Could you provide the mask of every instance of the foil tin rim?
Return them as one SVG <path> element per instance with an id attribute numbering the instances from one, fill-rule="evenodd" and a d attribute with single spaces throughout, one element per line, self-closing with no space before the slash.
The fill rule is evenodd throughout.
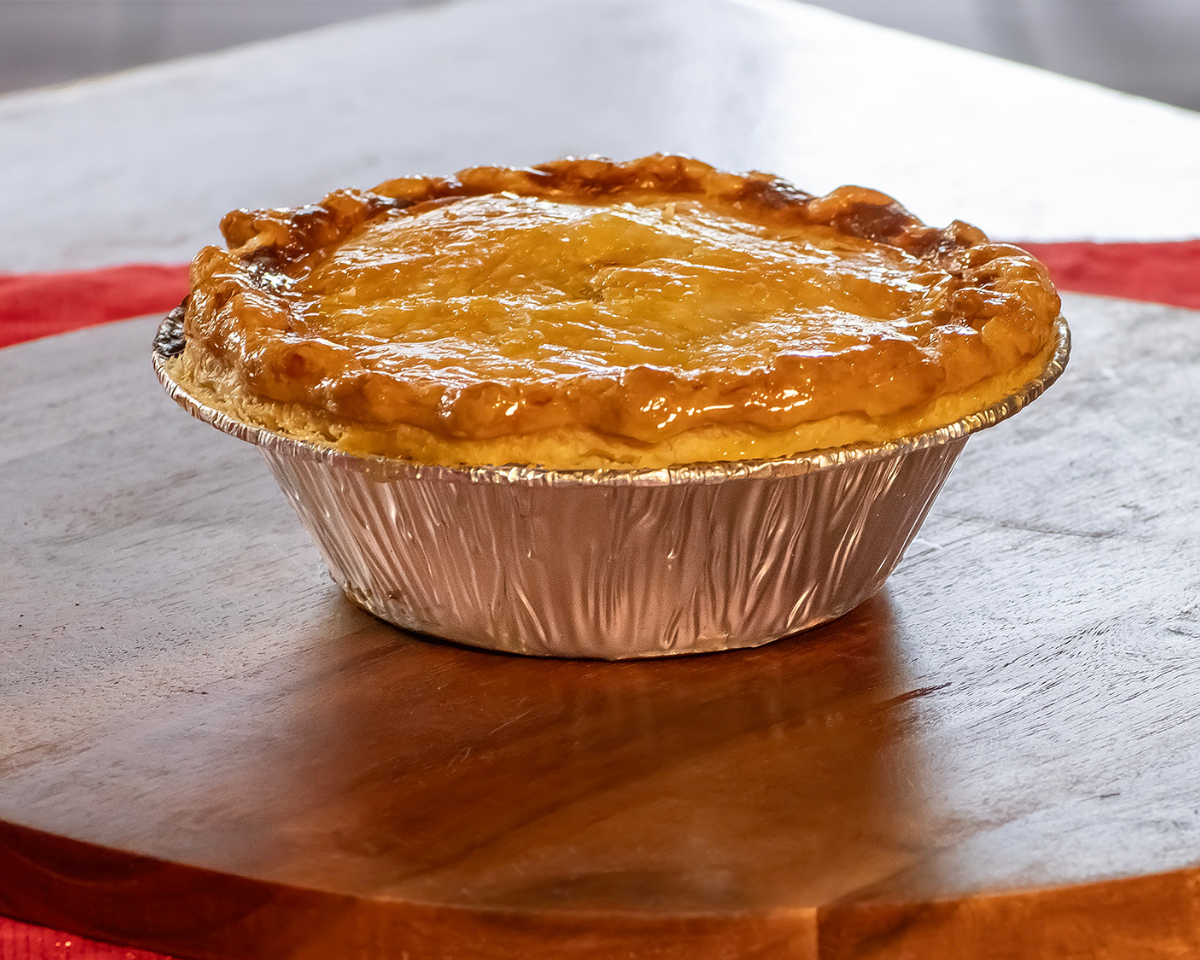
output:
<path id="1" fill-rule="evenodd" d="M 367 473 L 377 480 L 418 479 L 465 483 L 494 483 L 533 486 L 665 486 L 683 483 L 712 483 L 735 479 L 792 477 L 818 472 L 846 463 L 888 457 L 961 439 L 1010 418 L 1043 394 L 1065 371 L 1071 344 L 1068 324 L 1061 315 L 1055 320 L 1056 348 L 1039 375 L 988 407 L 933 430 L 883 443 L 862 443 L 837 448 L 818 450 L 778 459 L 705 462 L 659 468 L 580 470 L 567 471 L 520 464 L 472 467 L 452 467 L 355 454 L 277 433 L 267 428 L 245 423 L 198 400 L 168 374 L 165 363 L 183 349 L 182 310 L 173 311 L 163 320 L 153 343 L 153 365 L 157 378 L 171 398 L 194 417 L 230 435 L 264 448 Z"/>

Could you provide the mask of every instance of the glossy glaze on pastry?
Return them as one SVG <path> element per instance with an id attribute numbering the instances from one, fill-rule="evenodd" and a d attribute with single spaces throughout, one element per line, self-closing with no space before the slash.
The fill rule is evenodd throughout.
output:
<path id="1" fill-rule="evenodd" d="M 475 168 L 450 179 L 416 178 L 389 181 L 368 192 L 341 191 L 308 209 L 232 212 L 221 225 L 231 249 L 206 248 L 196 258 L 185 326 L 186 347 L 173 373 L 208 402 L 263 426 L 346 449 L 445 464 L 534 463 L 559 469 L 628 466 L 781 456 L 814 448 L 894 438 L 943 424 L 987 405 L 1037 375 L 1052 349 L 1059 302 L 1042 266 L 1028 254 L 958 222 L 941 231 L 921 224 L 888 196 L 853 186 L 815 198 L 765 174 L 725 174 L 693 159 L 657 156 L 622 164 L 570 159 L 531 169 Z"/>

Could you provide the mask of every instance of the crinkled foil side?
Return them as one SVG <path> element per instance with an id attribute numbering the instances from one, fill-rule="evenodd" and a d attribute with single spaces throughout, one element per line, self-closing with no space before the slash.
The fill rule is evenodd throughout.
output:
<path id="1" fill-rule="evenodd" d="M 371 612 L 399 626 L 482 647 L 526 654 L 614 659 L 689 653 L 758 645 L 842 615 L 880 588 L 915 534 L 970 434 L 1008 418 L 1038 396 L 1063 372 L 1070 346 L 1066 325 L 1060 320 L 1058 349 L 1041 376 L 998 404 L 937 430 L 899 441 L 811 453 L 783 460 L 699 464 L 643 471 L 555 471 L 519 466 L 456 469 L 353 456 L 248 426 L 197 402 L 164 373 L 172 330 L 156 340 L 155 368 L 168 393 L 194 416 L 256 445 L 347 596 Z"/>
<path id="2" fill-rule="evenodd" d="M 336 465 L 292 456 L 277 448 L 261 448 L 268 465 L 326 560 L 333 579 L 359 604 L 391 623 L 461 642 L 518 653 L 611 659 L 697 652 L 756 645 L 840 616 L 879 589 L 918 528 L 966 438 L 944 444 L 800 476 L 735 478 L 723 483 L 639 486 L 463 484 L 412 478 L 384 481 Z"/>

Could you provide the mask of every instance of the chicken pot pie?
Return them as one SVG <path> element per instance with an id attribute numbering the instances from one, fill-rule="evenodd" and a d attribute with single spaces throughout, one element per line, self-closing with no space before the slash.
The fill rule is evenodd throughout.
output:
<path id="1" fill-rule="evenodd" d="M 1030 255 L 958 221 L 941 230 L 924 225 L 887 195 L 851 185 L 814 197 L 767 173 L 732 174 L 686 157 L 658 155 L 622 163 L 570 158 L 530 168 L 475 167 L 449 178 L 415 177 L 386 181 L 370 191 L 338 190 L 311 207 L 230 212 L 220 225 L 229 248 L 205 247 L 192 264 L 182 350 L 168 361 L 167 374 L 201 402 L 249 424 L 344 451 L 446 466 L 533 465 L 557 470 L 641 468 L 790 456 L 809 451 L 913 436 L 986 408 L 1038 376 L 1055 350 L 1060 302 L 1044 267 Z"/>

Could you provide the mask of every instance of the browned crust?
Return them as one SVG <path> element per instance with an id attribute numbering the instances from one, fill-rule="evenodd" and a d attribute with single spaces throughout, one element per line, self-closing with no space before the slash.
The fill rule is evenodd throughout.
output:
<path id="1" fill-rule="evenodd" d="M 654 443 L 687 429 L 718 423 L 776 430 L 854 410 L 874 415 L 871 408 L 838 403 L 836 386 L 862 380 L 852 391 L 861 395 L 882 368 L 855 367 L 842 357 L 821 367 L 809 358 L 785 355 L 754 377 L 713 370 L 686 378 L 658 368 L 632 367 L 620 378 L 553 386 L 542 383 L 482 383 L 450 395 L 436 384 L 406 382 L 370 369 L 357 369 L 348 348 L 308 341 L 296 332 L 278 278 L 302 274 L 310 263 L 372 220 L 413 214 L 456 198 L 501 192 L 572 201 L 660 196 L 696 199 L 752 222 L 782 226 L 825 225 L 847 235 L 897 247 L 952 278 L 934 363 L 918 350 L 886 343 L 880 362 L 908 382 L 896 395 L 915 406 L 1018 366 L 1046 348 L 1060 303 L 1044 267 L 1024 250 L 990 242 L 978 228 L 956 221 L 941 230 L 923 224 L 892 198 L 864 187 L 846 186 L 816 198 L 767 173 L 732 174 L 687 157 L 656 155 L 622 163 L 599 159 L 564 159 L 530 168 L 475 167 L 449 178 L 415 177 L 386 181 L 370 191 L 340 190 L 305 208 L 230 212 L 220 224 L 230 249 L 204 248 L 194 261 L 185 332 L 196 368 L 222 368 L 255 398 L 320 408 L 338 422 L 376 430 L 389 424 L 415 427 L 458 440 L 476 440 L 573 426 L 641 443 Z M 783 409 L 771 398 L 803 382 L 808 399 Z M 645 414 L 647 390 L 664 400 Z"/>
<path id="2" fill-rule="evenodd" d="M 845 234 L 895 246 L 916 256 L 943 255 L 987 241 L 982 231 L 957 221 L 941 230 L 925 225 L 890 196 L 866 188 L 846 185 L 818 198 L 769 173 L 737 174 L 718 170 L 694 158 L 672 155 L 655 155 L 625 162 L 593 158 L 567 158 L 529 168 L 479 167 L 464 169 L 451 178 L 411 177 L 385 181 L 369 191 L 337 190 L 318 203 L 298 208 L 231 211 L 220 224 L 230 250 L 245 260 L 262 253 L 282 261 L 295 261 L 340 242 L 367 222 L 431 202 L 507 191 L 520 195 L 580 201 L 635 195 L 657 194 L 704 200 L 731 208 L 747 220 L 783 225 L 816 224 L 830 226 Z"/>

